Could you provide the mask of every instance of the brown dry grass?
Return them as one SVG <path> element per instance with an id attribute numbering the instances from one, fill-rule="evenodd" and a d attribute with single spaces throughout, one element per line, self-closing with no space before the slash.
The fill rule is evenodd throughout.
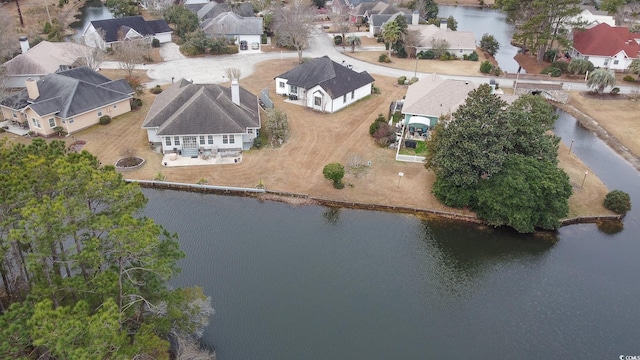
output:
<path id="1" fill-rule="evenodd" d="M 353 53 L 347 48 L 344 54 L 357 59 L 368 62 L 399 69 L 404 69 L 412 73 L 416 71 L 417 64 L 417 72 L 446 74 L 453 75 L 459 75 L 482 76 L 483 74 L 479 72 L 480 63 L 488 59 L 481 50 L 477 50 L 480 60 L 476 62 L 472 61 L 454 60 L 449 61 L 433 60 L 429 60 L 423 59 L 416 62 L 416 58 L 406 58 L 404 59 L 393 56 L 391 63 L 379 63 L 378 59 L 381 54 L 388 54 L 388 51 L 357 51 Z"/>
<path id="2" fill-rule="evenodd" d="M 577 92 L 572 92 L 569 104 L 585 112 L 596 120 L 603 128 L 617 139 L 633 153 L 640 158 L 640 121 L 638 121 L 640 110 L 640 102 L 627 99 L 623 100 L 601 100 L 586 96 L 586 94 Z"/>

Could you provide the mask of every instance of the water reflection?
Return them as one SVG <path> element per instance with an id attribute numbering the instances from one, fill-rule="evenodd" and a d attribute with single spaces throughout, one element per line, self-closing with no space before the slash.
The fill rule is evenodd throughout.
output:
<path id="1" fill-rule="evenodd" d="M 324 219 L 327 224 L 335 226 L 339 224 L 340 222 L 340 214 L 341 208 L 335 207 L 327 207 L 325 211 L 324 211 L 322 215 Z"/>
<path id="2" fill-rule="evenodd" d="M 508 22 L 506 13 L 496 10 L 485 8 L 439 5 L 439 17 L 444 17 L 453 16 L 458 23 L 458 31 L 469 31 L 475 33 L 477 44 L 485 33 L 492 34 L 501 46 L 495 56 L 495 57 L 501 69 L 505 71 L 515 73 L 519 67 L 518 63 L 514 60 L 514 56 L 518 53 L 519 48 L 511 45 L 511 42 L 514 30 L 513 25 Z"/>
<path id="3" fill-rule="evenodd" d="M 79 14 L 75 16 L 76 20 L 69 25 L 69 27 L 77 31 L 76 37 L 88 26 L 91 21 L 107 19 L 113 18 L 113 16 L 100 0 L 88 0 L 79 10 Z"/>
<path id="4" fill-rule="evenodd" d="M 520 266 L 529 266 L 539 263 L 555 245 L 558 235 L 554 232 L 546 232 L 534 235 L 523 235 L 506 228 L 492 229 L 485 226 L 456 222 L 448 220 L 427 221 L 423 220 L 421 224 L 422 239 L 425 253 L 433 260 L 435 265 L 431 266 L 432 270 L 436 270 L 441 286 L 449 292 L 458 295 L 469 293 L 481 285 L 485 276 L 493 276 L 495 272 L 516 264 Z"/>

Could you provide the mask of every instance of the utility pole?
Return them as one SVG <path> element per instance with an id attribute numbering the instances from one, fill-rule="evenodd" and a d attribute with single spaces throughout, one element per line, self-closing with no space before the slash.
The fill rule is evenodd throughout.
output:
<path id="1" fill-rule="evenodd" d="M 21 27 L 24 27 L 24 22 L 22 14 L 20 8 L 19 4 L 19 0 L 15 0 L 19 17 L 20 21 Z"/>

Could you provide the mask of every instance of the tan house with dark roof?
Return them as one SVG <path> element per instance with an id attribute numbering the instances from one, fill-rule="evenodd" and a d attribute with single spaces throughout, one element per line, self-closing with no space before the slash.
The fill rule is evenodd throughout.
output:
<path id="1" fill-rule="evenodd" d="M 96 72 L 86 67 L 81 67 L 50 74 L 37 81 L 32 79 L 26 80 L 26 89 L 0 100 L 0 108 L 5 119 L 24 126 L 28 124 L 29 130 L 40 136 L 49 136 L 54 134 L 57 127 L 69 134 L 99 123 L 100 116 L 108 115 L 112 118 L 131 111 L 130 100 L 134 92 L 124 79 L 111 80 Z"/>

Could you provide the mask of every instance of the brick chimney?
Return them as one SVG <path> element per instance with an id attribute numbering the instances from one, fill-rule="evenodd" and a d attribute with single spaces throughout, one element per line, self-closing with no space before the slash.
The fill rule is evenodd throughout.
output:
<path id="1" fill-rule="evenodd" d="M 28 38 L 25 36 L 21 36 L 20 38 L 19 36 L 19 40 L 22 54 L 26 53 L 29 49 L 29 47 Z"/>
<path id="2" fill-rule="evenodd" d="M 39 92 L 38 88 L 37 81 L 32 79 L 33 78 L 28 78 L 26 81 L 26 87 L 29 100 L 36 100 L 39 96 Z"/>
<path id="3" fill-rule="evenodd" d="M 239 86 L 238 81 L 237 79 L 233 79 L 231 82 L 231 99 L 235 104 L 239 106 L 240 104 Z"/>

